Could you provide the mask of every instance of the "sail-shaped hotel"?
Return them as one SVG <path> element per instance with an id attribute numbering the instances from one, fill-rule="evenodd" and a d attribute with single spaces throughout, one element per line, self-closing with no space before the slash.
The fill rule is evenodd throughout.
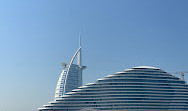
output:
<path id="1" fill-rule="evenodd" d="M 56 88 L 55 94 L 55 98 L 59 98 L 60 97 L 66 93 L 69 92 L 74 89 L 79 88 L 77 87 L 82 86 L 82 70 L 86 68 L 86 66 L 82 66 L 81 55 L 81 39 L 80 37 L 79 43 L 79 47 L 75 54 L 73 56 L 69 64 L 63 63 L 64 68 L 59 78 Z M 77 55 L 77 64 L 73 64 L 74 60 L 76 57 Z"/>
<path id="2" fill-rule="evenodd" d="M 72 62 L 77 54 L 81 53 L 81 48 L 79 48 L 68 65 L 66 65 L 64 69 L 58 82 L 56 92 L 56 96 L 55 100 L 46 105 L 43 105 L 43 108 L 37 109 L 40 111 L 160 111 L 158 110 L 165 111 L 188 111 L 188 86 L 186 82 L 158 68 L 146 66 L 135 67 L 119 72 L 107 76 L 101 79 L 97 79 L 95 83 L 89 83 L 85 85 L 81 86 L 81 72 L 83 68 L 82 64 L 73 65 Z"/>

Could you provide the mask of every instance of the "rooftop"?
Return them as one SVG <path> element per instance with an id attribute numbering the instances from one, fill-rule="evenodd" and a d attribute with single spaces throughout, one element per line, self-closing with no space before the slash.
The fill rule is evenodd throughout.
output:
<path id="1" fill-rule="evenodd" d="M 159 68 L 148 66 L 139 66 L 137 67 L 133 67 L 133 69 L 136 68 L 141 68 L 154 69 L 159 69 Z"/>

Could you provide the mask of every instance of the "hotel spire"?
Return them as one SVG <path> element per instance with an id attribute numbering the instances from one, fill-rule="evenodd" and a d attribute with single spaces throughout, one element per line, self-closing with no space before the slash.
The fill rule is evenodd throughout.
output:
<path id="1" fill-rule="evenodd" d="M 81 58 L 81 35 L 79 33 L 79 45 L 80 51 L 78 52 L 77 59 L 77 63 L 79 66 L 80 68 L 82 65 L 81 61 L 82 63 Z"/>

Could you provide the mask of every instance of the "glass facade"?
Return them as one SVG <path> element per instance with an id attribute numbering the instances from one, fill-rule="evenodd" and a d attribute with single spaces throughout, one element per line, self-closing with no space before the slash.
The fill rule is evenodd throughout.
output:
<path id="1" fill-rule="evenodd" d="M 87 84 L 71 91 L 60 97 L 42 108 L 39 108 L 39 111 L 77 111 L 87 109 L 94 110 L 125 111 L 157 111 L 161 110 L 176 111 L 188 111 L 188 85 L 182 80 L 160 69 L 152 67 L 144 66 L 146 67 L 140 66 L 142 67 L 137 67 L 125 70 L 123 72 L 119 72 L 112 75 L 106 76 L 105 78 L 96 80 L 96 82 Z"/>

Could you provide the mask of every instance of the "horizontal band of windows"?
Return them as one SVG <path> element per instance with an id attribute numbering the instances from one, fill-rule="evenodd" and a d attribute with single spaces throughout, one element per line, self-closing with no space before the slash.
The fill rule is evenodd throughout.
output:
<path id="1" fill-rule="evenodd" d="M 111 100 L 115 100 L 113 99 L 118 100 L 162 100 L 160 101 L 165 100 L 175 100 L 173 101 L 178 100 L 183 100 L 188 101 L 188 98 L 167 98 L 169 99 L 165 98 L 161 98 L 157 97 L 156 98 L 152 97 L 143 97 L 137 98 L 139 97 L 135 98 L 127 98 L 123 97 L 125 98 L 120 97 L 122 98 L 113 97 L 110 97 L 106 98 L 90 98 L 92 99 L 84 98 L 78 98 L 80 99 L 75 98 L 67 99 L 63 99 L 64 102 L 65 101 L 96 101 Z M 55 100 L 58 101 L 62 101 L 62 100 Z"/>
<path id="2" fill-rule="evenodd" d="M 176 110 L 174 111 L 178 111 L 178 109 L 183 110 L 188 109 L 187 107 L 176 107 L 178 106 L 172 107 L 174 106 L 170 107 L 162 107 L 158 106 L 160 107 L 152 106 L 148 107 L 144 106 L 136 106 L 138 107 L 133 106 L 129 106 L 115 107 L 99 107 L 96 106 L 92 107 L 88 107 L 92 109 L 103 110 L 113 110 L 128 109 L 139 109 L 139 111 L 142 110 L 147 109 L 151 110 L 149 109 L 169 109 L 167 110 L 173 109 L 173 111 Z M 48 107 L 53 111 L 55 111 L 53 110 L 58 111 L 55 109 L 63 109 L 59 111 L 65 110 L 66 111 L 70 111 L 76 109 L 74 110 L 78 110 L 78 107 L 63 108 L 64 107 L 60 108 L 62 107 Z M 47 106 L 46 109 L 48 108 Z"/>
<path id="3" fill-rule="evenodd" d="M 135 79 L 131 78 L 127 78 L 125 79 L 111 79 L 105 80 L 107 79 L 101 80 L 97 80 L 97 83 L 114 82 L 117 82 L 115 83 L 120 82 L 149 82 L 154 83 L 152 82 L 157 83 L 172 83 L 181 84 L 185 84 L 185 81 L 176 80 L 178 81 L 174 80 L 173 81 L 171 80 L 156 80 L 146 79 L 142 79 L 138 78 L 138 79 L 133 78 Z"/>
<path id="4" fill-rule="evenodd" d="M 89 89 L 91 90 L 87 89 L 84 89 L 79 91 L 79 90 L 76 92 L 96 92 L 111 91 L 128 91 L 126 92 L 131 91 L 148 91 L 163 92 L 184 92 L 188 93 L 188 90 L 183 90 L 177 89 L 179 90 L 171 89 L 164 89 L 150 88 L 118 88 L 120 89 L 116 88 L 112 89 L 113 88 L 109 89 L 104 89 L 106 88 L 102 89 Z"/>
<path id="5" fill-rule="evenodd" d="M 154 87 L 134 87 L 130 86 L 130 87 L 123 86 L 121 87 L 112 87 L 104 88 L 106 87 L 102 88 L 87 88 L 77 91 L 79 92 L 86 91 L 90 91 L 90 92 L 94 90 L 95 91 L 101 91 L 110 90 L 108 91 L 115 90 L 128 90 L 126 91 L 133 90 L 139 90 L 137 91 L 141 90 L 145 90 L 146 91 L 150 90 L 154 91 L 152 90 L 156 91 L 154 90 L 163 91 L 178 91 L 183 92 L 181 91 L 185 92 L 186 91 L 187 93 L 188 89 L 185 89 L 181 88 L 183 89 L 173 88 L 168 88 Z"/>
<path id="6" fill-rule="evenodd" d="M 91 87 L 97 86 L 95 87 L 106 85 L 151 85 L 166 86 L 177 86 L 184 87 L 188 87 L 188 85 L 186 84 L 172 83 L 167 83 L 153 82 L 138 81 L 133 82 L 135 81 L 128 81 L 130 82 L 125 81 L 123 82 L 99 82 L 101 83 L 97 82 L 99 83 L 94 83 L 90 85 L 84 85 L 87 87 L 93 86 Z"/>
<path id="7" fill-rule="evenodd" d="M 136 101 L 95 101 L 97 105 L 98 104 L 112 104 L 110 103 L 115 104 L 126 104 L 124 103 L 133 104 L 139 104 L 137 103 L 142 104 L 161 104 L 161 102 L 162 101 L 153 101 L 147 100 L 149 101 L 144 100 L 146 101 L 138 100 Z M 93 104 L 94 102 L 93 101 L 91 102 L 80 101 L 78 102 L 79 101 L 74 102 L 70 101 L 72 102 L 68 101 L 62 101 L 60 102 L 53 102 L 50 104 L 59 104 L 63 105 L 66 104 L 70 105 L 77 104 Z M 172 101 L 163 101 L 162 103 L 165 104 L 172 104 L 170 105 L 177 104 L 175 105 L 180 104 L 188 104 L 188 101 L 178 101 L 180 102 Z"/>
<path id="8" fill-rule="evenodd" d="M 113 75 L 109 77 L 104 77 L 106 78 L 110 78 L 108 79 L 115 78 L 147 78 L 160 79 L 166 79 L 179 80 L 179 78 L 172 76 L 171 77 L 167 76 L 160 76 L 146 75 Z"/>
<path id="9" fill-rule="evenodd" d="M 66 107 L 64 108 L 72 107 L 70 108 L 75 107 L 122 107 L 120 106 L 129 107 L 134 106 L 138 107 L 142 106 L 149 107 L 161 107 L 159 108 L 166 107 L 187 107 L 188 109 L 188 104 L 184 105 L 157 105 L 147 104 L 149 105 L 145 104 L 105 104 L 107 105 L 94 104 L 90 105 L 84 104 L 82 105 L 77 105 L 73 106 L 75 105 L 67 106 L 69 105 L 65 106 L 52 106 L 48 105 L 50 106 L 44 106 L 47 107 L 60 107 L 58 108 Z"/>
<path id="10" fill-rule="evenodd" d="M 165 88 L 170 89 L 185 89 L 183 90 L 188 89 L 188 87 L 183 87 L 175 86 L 171 87 L 173 86 L 164 86 L 150 85 L 99 85 L 97 88 L 96 86 L 94 87 L 91 86 L 89 87 L 78 88 L 81 89 L 87 89 L 85 88 L 89 89 L 93 89 L 100 88 L 98 89 L 103 88 L 163 88 L 167 89 Z"/>
<path id="11" fill-rule="evenodd" d="M 178 92 L 159 92 L 145 91 L 134 91 L 136 92 L 131 91 L 127 92 L 129 91 L 120 91 L 122 92 L 116 91 L 105 91 L 101 92 L 80 92 L 82 93 L 78 92 L 73 94 L 82 95 L 98 95 L 102 94 L 100 95 L 104 94 L 102 95 L 109 94 L 130 94 L 128 95 L 137 94 L 155 94 L 170 95 L 188 95 L 188 93 L 184 93 L 180 92 L 176 93 Z M 72 95 L 70 94 L 65 94 L 68 95 Z"/>
<path id="12" fill-rule="evenodd" d="M 89 95 L 87 96 L 74 96 L 66 97 L 70 99 L 71 98 L 84 98 L 82 97 L 87 98 L 97 98 L 110 97 L 158 97 L 171 98 L 188 98 L 188 94 L 187 96 L 180 96 L 170 95 L 172 96 L 166 95 L 102 95 L 98 96 L 92 95 L 94 96 Z"/>

